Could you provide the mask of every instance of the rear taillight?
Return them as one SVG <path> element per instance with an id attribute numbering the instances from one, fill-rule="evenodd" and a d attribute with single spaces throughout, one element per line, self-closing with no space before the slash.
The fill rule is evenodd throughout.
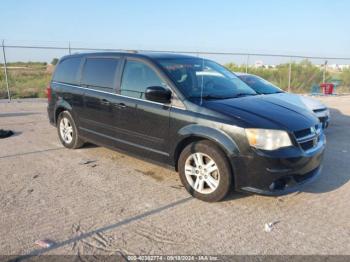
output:
<path id="1" fill-rule="evenodd" d="M 51 94 L 52 96 L 51 88 L 50 84 L 49 84 L 46 89 L 46 95 L 49 103 L 51 100 Z"/>

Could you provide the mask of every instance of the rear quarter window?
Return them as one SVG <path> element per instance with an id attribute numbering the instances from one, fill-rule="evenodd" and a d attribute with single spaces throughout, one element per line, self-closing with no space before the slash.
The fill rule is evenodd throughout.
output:
<path id="1" fill-rule="evenodd" d="M 67 58 L 63 60 L 58 64 L 53 77 L 53 81 L 65 83 L 70 84 L 77 84 L 78 73 L 81 61 L 81 58 L 77 57 L 79 58 Z"/>

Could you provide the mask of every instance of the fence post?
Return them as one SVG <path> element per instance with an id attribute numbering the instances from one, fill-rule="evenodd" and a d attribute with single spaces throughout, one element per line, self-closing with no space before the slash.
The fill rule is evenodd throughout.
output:
<path id="1" fill-rule="evenodd" d="M 288 92 L 292 91 L 291 90 L 291 80 L 292 66 L 292 58 L 290 58 L 289 66 L 288 75 Z"/>
<path id="2" fill-rule="evenodd" d="M 246 60 L 246 73 L 248 73 L 248 69 L 249 59 L 249 55 L 248 53 Z"/>
<path id="3" fill-rule="evenodd" d="M 4 69 L 5 79 L 7 91 L 9 101 L 11 101 L 11 98 L 9 88 L 8 78 L 7 65 L 6 56 L 5 51 L 4 40 L 2 40 L 2 49 L 3 53 L 4 65 Z"/>
<path id="4" fill-rule="evenodd" d="M 71 55 L 71 44 L 69 40 L 68 47 L 69 55 Z"/>

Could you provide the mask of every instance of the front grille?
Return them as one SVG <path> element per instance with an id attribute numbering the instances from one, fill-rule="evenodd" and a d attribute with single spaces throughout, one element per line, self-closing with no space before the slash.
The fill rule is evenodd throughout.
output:
<path id="1" fill-rule="evenodd" d="M 297 142 L 304 151 L 306 151 L 316 147 L 320 139 L 321 129 L 322 128 L 318 125 L 316 125 L 313 127 L 301 130 L 295 131 L 294 134 Z"/>
<path id="2" fill-rule="evenodd" d="M 297 139 L 300 138 L 305 137 L 311 134 L 311 130 L 309 127 L 308 129 L 298 130 L 300 131 L 295 131 L 294 133 Z"/>
<path id="3" fill-rule="evenodd" d="M 300 147 L 301 146 L 304 151 L 305 149 L 305 151 L 310 149 L 314 147 L 314 140 L 311 140 L 306 142 L 300 143 Z"/>

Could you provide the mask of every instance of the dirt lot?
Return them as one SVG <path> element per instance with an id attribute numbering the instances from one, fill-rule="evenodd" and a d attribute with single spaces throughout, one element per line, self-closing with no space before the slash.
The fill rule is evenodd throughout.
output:
<path id="1" fill-rule="evenodd" d="M 59 142 L 55 128 L 49 125 L 46 113 L 46 104 L 44 100 L 0 101 L 0 128 L 14 130 L 16 134 L 0 141 L 0 254 L 112 254 L 116 253 L 129 254 L 307 254 L 350 254 L 350 96 L 320 98 L 332 109 L 332 122 L 327 132 L 327 147 L 322 175 L 315 183 L 304 188 L 302 192 L 280 197 L 267 197 L 232 193 L 226 201 L 210 204 L 191 198 L 181 185 L 176 172 L 107 149 L 90 145 L 77 151 L 63 148 Z M 51 239 L 57 244 L 48 249 L 38 247 L 33 243 L 39 239 Z M 264 232 L 264 223 L 277 222 L 270 233 Z"/>

